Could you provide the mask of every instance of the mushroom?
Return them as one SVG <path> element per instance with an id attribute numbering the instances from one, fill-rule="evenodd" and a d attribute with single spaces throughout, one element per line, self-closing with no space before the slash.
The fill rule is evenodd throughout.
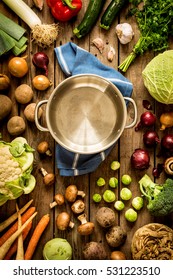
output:
<path id="1" fill-rule="evenodd" d="M 63 205 L 65 201 L 64 200 L 64 195 L 63 195 L 59 193 L 57 193 L 54 197 L 54 201 L 50 203 L 50 207 L 51 209 L 56 206 L 58 205 L 59 207 L 59 205 Z"/>
<path id="2" fill-rule="evenodd" d="M 14 116 L 12 117 L 11 117 L 7 123 L 7 129 L 10 135 L 17 136 L 21 134 L 25 131 L 26 127 L 26 126 L 25 122 L 23 118 L 19 116 Z"/>
<path id="3" fill-rule="evenodd" d="M 51 173 L 48 173 L 44 168 L 40 168 L 40 170 L 43 176 L 44 176 L 43 180 L 44 184 L 48 186 L 52 185 L 55 181 L 55 174 Z"/>
<path id="4" fill-rule="evenodd" d="M 27 120 L 31 122 L 35 122 L 35 111 L 36 103 L 31 103 L 27 105 L 24 110 L 24 114 Z M 40 107 L 38 111 L 38 119 L 40 119 L 42 115 L 43 111 L 41 107 Z"/>
<path id="5" fill-rule="evenodd" d="M 91 235 L 89 234 L 93 233 L 94 229 L 94 223 L 92 222 L 87 222 L 86 215 L 84 214 L 80 214 L 82 215 L 78 216 L 78 221 L 79 219 L 81 223 L 82 224 L 78 226 L 77 230 L 79 234 L 84 235 Z"/>
<path id="6" fill-rule="evenodd" d="M 113 227 L 109 228 L 106 234 L 106 239 L 109 245 L 109 246 L 114 247 L 118 247 L 122 245 L 125 241 L 127 236 L 127 233 L 119 226 L 111 226 Z"/>
<path id="7" fill-rule="evenodd" d="M 76 214 L 78 214 L 82 213 L 85 209 L 85 203 L 81 200 L 79 199 L 77 200 L 73 203 L 71 207 L 72 211 Z"/>
<path id="8" fill-rule="evenodd" d="M 164 171 L 169 175 L 173 175 L 173 157 L 170 157 L 166 159 L 164 163 Z"/>
<path id="9" fill-rule="evenodd" d="M 58 229 L 63 231 L 67 229 L 68 227 L 72 228 L 74 227 L 74 223 L 70 220 L 71 218 L 69 214 L 70 213 L 65 212 L 61 212 L 60 215 L 59 213 L 56 219 L 56 224 Z"/>
<path id="10" fill-rule="evenodd" d="M 68 200 L 66 201 L 73 202 L 76 200 L 77 196 L 81 196 L 84 197 L 85 195 L 86 194 L 82 191 L 79 191 L 76 186 L 77 185 L 70 185 L 66 188 L 65 193 L 65 198 Z"/>
<path id="11" fill-rule="evenodd" d="M 107 255 L 106 251 L 104 247 L 101 243 L 93 241 L 86 243 L 83 249 L 83 255 L 85 260 L 106 260 L 108 256 Z"/>
<path id="12" fill-rule="evenodd" d="M 115 219 L 116 219 L 115 213 L 111 208 L 107 207 L 102 207 L 98 209 L 96 213 L 96 219 L 100 226 L 103 226 L 101 227 L 107 228 L 111 226 L 115 223 Z"/>
<path id="13" fill-rule="evenodd" d="M 37 147 L 37 149 L 38 153 L 43 154 L 45 154 L 49 156 L 52 156 L 52 153 L 49 147 L 49 145 L 47 141 L 43 141 L 39 143 Z"/>

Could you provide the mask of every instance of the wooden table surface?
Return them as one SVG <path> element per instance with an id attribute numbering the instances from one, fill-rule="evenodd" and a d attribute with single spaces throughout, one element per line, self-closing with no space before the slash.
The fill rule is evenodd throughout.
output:
<path id="1" fill-rule="evenodd" d="M 109 155 L 94 172 L 84 175 L 73 177 L 66 177 L 60 176 L 56 164 L 54 153 L 55 143 L 49 132 L 40 132 L 34 124 L 26 121 L 27 127 L 22 136 L 26 138 L 29 144 L 36 149 L 38 143 L 43 140 L 47 140 L 53 153 L 52 157 L 44 156 L 40 156 L 36 151 L 34 154 L 34 167 L 33 174 L 36 179 L 36 187 L 30 194 L 22 196 L 17 200 L 20 208 L 29 200 L 33 198 L 33 204 L 39 212 L 33 222 L 32 233 L 36 224 L 44 214 L 49 213 L 51 218 L 50 223 L 41 238 L 34 254 L 33 259 L 39 260 L 43 259 L 42 252 L 44 244 L 49 240 L 55 237 L 67 238 L 73 249 L 73 260 L 82 260 L 83 256 L 82 249 L 84 244 L 89 241 L 97 241 L 103 243 L 107 251 L 109 256 L 113 248 L 109 247 L 105 239 L 105 230 L 101 229 L 96 221 L 95 216 L 97 209 L 102 206 L 107 206 L 114 209 L 113 203 L 107 205 L 103 200 L 99 203 L 94 203 L 92 197 L 94 193 L 98 193 L 102 194 L 104 190 L 109 188 L 108 183 L 109 178 L 115 175 L 119 180 L 119 185 L 115 192 L 118 200 L 120 190 L 124 186 L 120 183 L 122 174 L 129 174 L 132 178 L 132 182 L 130 188 L 134 197 L 140 195 L 138 180 L 146 173 L 152 177 L 152 168 L 164 159 L 157 157 L 158 149 L 149 149 L 149 153 L 151 158 L 149 169 L 144 171 L 137 171 L 131 168 L 130 157 L 135 149 L 144 147 L 142 138 L 143 131 L 135 132 L 134 128 L 125 129 L 116 145 Z M 118 66 L 131 51 L 133 46 L 137 41 L 139 37 L 139 32 L 135 20 L 129 17 L 128 22 L 132 25 L 134 32 L 134 38 L 129 44 L 125 45 L 120 44 L 115 33 L 115 26 L 120 22 L 127 22 L 126 15 L 128 10 L 128 6 L 123 9 L 112 25 L 109 31 L 102 30 L 99 26 L 99 19 L 90 33 L 83 38 L 78 39 L 74 36 L 72 31 L 82 19 L 89 1 L 83 0 L 83 8 L 74 20 L 65 23 L 59 22 L 59 36 L 55 44 L 45 50 L 50 60 L 48 77 L 54 83 L 50 88 L 43 92 L 34 90 L 33 102 L 37 102 L 43 99 L 48 99 L 55 87 L 66 78 L 62 72 L 57 62 L 54 51 L 54 47 L 62 45 L 70 41 L 75 43 L 82 48 L 92 53 L 103 63 L 117 70 Z M 19 105 L 14 98 L 14 91 L 16 87 L 22 83 L 26 83 L 32 87 L 31 80 L 35 75 L 40 73 L 33 65 L 31 61 L 33 54 L 41 50 L 37 45 L 30 41 L 30 30 L 26 24 L 22 21 L 1 1 L 0 4 L 0 9 L 5 15 L 19 23 L 27 29 L 28 45 L 26 52 L 29 69 L 29 73 L 22 79 L 11 77 L 8 72 L 7 65 L 10 55 L 0 60 L 0 72 L 9 75 L 11 79 L 11 87 L 7 95 L 12 99 L 13 105 L 11 116 L 19 115 L 23 117 L 23 112 L 26 105 Z M 77 219 L 76 215 L 72 214 L 70 207 L 71 206 L 67 201 L 63 206 L 50 209 L 49 205 L 52 201 L 55 193 L 59 192 L 64 193 L 65 189 L 69 184 L 76 184 L 77 188 L 87 193 L 84 199 L 86 206 L 86 211 L 87 219 L 95 223 L 95 228 L 94 233 L 89 236 L 80 236 L 77 232 L 77 227 L 80 223 Z M 159 104 L 151 97 L 144 86 L 142 75 L 142 71 L 146 65 L 155 55 L 151 52 L 147 52 L 143 56 L 139 57 L 135 61 L 124 75 L 133 83 L 133 90 L 132 97 L 136 102 L 138 110 L 138 121 L 140 116 L 145 110 L 142 103 L 145 99 L 149 100 L 152 104 L 153 112 L 159 117 L 162 112 L 170 110 L 171 106 Z M 124 228 L 127 233 L 127 238 L 124 244 L 120 249 L 126 254 L 127 259 L 131 259 L 131 253 L 130 248 L 133 235 L 138 228 L 150 222 L 160 222 L 172 227 L 173 223 L 172 216 L 164 218 L 154 218 L 147 212 L 146 205 L 139 211 L 137 221 L 133 223 L 127 222 L 124 216 L 125 210 L 131 207 L 131 200 L 125 203 L 125 209 L 119 213 L 115 210 L 116 218 L 116 224 Z M 56 215 L 62 211 L 71 212 L 71 217 L 75 224 L 75 228 L 64 231 L 57 230 L 55 223 Z M 44 23 L 51 23 L 56 22 L 52 16 L 45 2 L 43 11 L 39 11 L 33 4 L 33 0 L 24 0 L 38 15 Z M 42 166 L 49 172 L 55 172 L 56 176 L 56 183 L 52 186 L 46 187 L 43 182 L 43 178 L 39 170 Z M 15 201 L 9 201 L 0 208 L 0 221 L 2 221 L 15 212 Z M 15 138 L 8 134 L 6 126 L 7 120 L 0 124 L 0 130 L 4 141 L 9 141 Z M 101 54 L 91 41 L 98 37 L 102 38 L 106 46 Z M 112 62 L 107 61 L 107 53 L 110 46 L 115 48 L 116 54 Z M 122 164 L 118 171 L 111 170 L 110 165 L 113 160 L 117 160 Z M 99 177 L 103 177 L 106 181 L 105 187 L 97 187 L 96 182 Z M 128 112 L 128 122 L 133 118 L 133 109 L 129 105 Z M 160 123 L 157 117 L 156 129 L 161 137 L 166 132 L 159 132 Z M 162 182 L 166 178 L 163 172 L 157 182 Z M 45 108 L 42 119 L 45 126 Z M 107 0 L 104 9 L 110 1 Z M 29 238 L 25 242 L 25 247 L 27 245 Z"/>

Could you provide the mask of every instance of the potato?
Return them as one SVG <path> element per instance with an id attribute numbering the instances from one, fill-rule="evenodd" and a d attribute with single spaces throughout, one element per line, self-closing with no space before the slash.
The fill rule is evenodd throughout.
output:
<path id="1" fill-rule="evenodd" d="M 21 134 L 25 131 L 26 127 L 26 126 L 25 122 L 23 118 L 19 116 L 15 116 L 11 118 L 10 118 L 7 124 L 7 129 L 10 135 L 17 136 Z"/>
<path id="2" fill-rule="evenodd" d="M 31 103 L 27 105 L 24 111 L 24 114 L 27 120 L 31 122 L 35 122 L 35 113 L 36 103 Z M 42 108 L 39 108 L 38 113 L 38 119 L 40 119 L 42 115 L 43 111 Z"/>
<path id="3" fill-rule="evenodd" d="M 113 227 L 109 228 L 106 234 L 106 239 L 109 245 L 109 246 L 114 247 L 118 247 L 122 245 L 125 241 L 127 236 L 127 233 L 119 226 L 111 226 Z"/>
<path id="4" fill-rule="evenodd" d="M 5 95 L 0 95 L 0 121 L 4 119 L 11 111 L 12 107 L 12 102 L 10 98 Z"/>
<path id="5" fill-rule="evenodd" d="M 30 102 L 33 97 L 33 91 L 31 87 L 29 85 L 25 84 L 21 84 L 21 85 L 17 87 L 14 94 L 15 94 L 15 97 L 18 102 L 22 104 L 26 104 Z"/>
<path id="6" fill-rule="evenodd" d="M 107 207 L 102 207 L 98 209 L 96 213 L 96 219 L 100 226 L 105 227 L 103 228 L 107 228 L 111 226 L 115 223 L 116 218 L 115 213 L 111 208 Z"/>
<path id="7" fill-rule="evenodd" d="M 83 251 L 84 259 L 87 260 L 106 260 L 108 257 L 104 247 L 102 243 L 97 242 L 92 241 L 87 243 L 84 246 Z"/>

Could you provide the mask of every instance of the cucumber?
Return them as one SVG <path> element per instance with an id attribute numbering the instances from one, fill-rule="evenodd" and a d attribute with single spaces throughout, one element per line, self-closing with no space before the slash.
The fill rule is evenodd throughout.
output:
<path id="1" fill-rule="evenodd" d="M 74 35 L 76 35 L 77 38 L 80 38 L 84 36 L 89 33 L 92 28 L 96 22 L 104 5 L 105 1 L 106 0 L 90 0 L 89 4 L 88 5 L 87 9 L 81 22 L 73 31 Z"/>
<path id="2" fill-rule="evenodd" d="M 100 27 L 106 30 L 108 30 L 110 27 L 113 21 L 123 6 L 127 3 L 129 3 L 129 1 L 127 0 L 112 0 L 106 9 L 104 13 L 101 18 Z"/>

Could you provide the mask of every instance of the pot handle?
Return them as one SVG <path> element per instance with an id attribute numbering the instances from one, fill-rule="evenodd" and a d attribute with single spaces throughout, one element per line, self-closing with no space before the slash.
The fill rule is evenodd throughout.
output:
<path id="1" fill-rule="evenodd" d="M 48 128 L 43 127 L 39 122 L 38 114 L 39 110 L 40 107 L 44 104 L 48 102 L 48 100 L 43 100 L 39 102 L 38 102 L 35 109 L 35 123 L 37 127 L 40 131 L 44 131 L 45 132 L 49 131 Z"/>
<path id="2" fill-rule="evenodd" d="M 131 124 L 130 122 L 130 124 L 125 126 L 125 128 L 130 128 L 134 126 L 136 124 L 137 120 L 137 107 L 135 102 L 132 98 L 128 97 L 124 97 L 124 99 L 132 103 L 132 104 L 134 108 L 134 120 L 133 120 Z"/>

